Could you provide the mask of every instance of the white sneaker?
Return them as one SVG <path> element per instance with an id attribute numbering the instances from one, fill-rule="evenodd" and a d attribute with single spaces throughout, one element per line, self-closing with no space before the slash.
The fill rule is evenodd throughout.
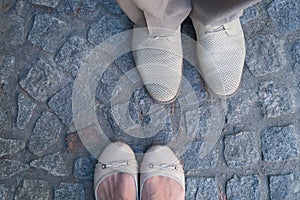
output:
<path id="1" fill-rule="evenodd" d="M 147 28 L 135 28 L 133 32 L 133 39 L 132 44 L 133 50 L 140 49 L 134 52 L 134 57 L 136 64 L 137 68 L 145 86 L 151 96 L 157 101 L 165 103 L 168 103 L 176 99 L 180 88 L 182 72 L 182 67 L 183 57 L 181 40 L 180 25 L 177 30 L 168 36 L 151 36 L 149 33 Z"/>
<path id="2" fill-rule="evenodd" d="M 197 35 L 197 55 L 200 72 L 208 87 L 215 95 L 222 97 L 229 96 L 235 94 L 240 85 L 246 52 L 244 36 L 239 19 L 238 19 L 218 27 L 211 28 L 207 28 L 200 23 L 193 20 L 193 24 Z"/>

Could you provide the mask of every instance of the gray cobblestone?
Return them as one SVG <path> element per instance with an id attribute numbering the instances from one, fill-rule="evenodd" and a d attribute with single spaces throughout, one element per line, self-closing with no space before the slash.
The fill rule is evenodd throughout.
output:
<path id="1" fill-rule="evenodd" d="M 36 155 L 39 155 L 43 153 L 51 146 L 56 142 L 57 142 L 62 130 L 62 125 L 59 121 L 55 115 L 49 112 L 44 112 L 41 116 L 37 121 L 32 134 L 29 140 L 29 142 L 28 147 L 31 152 Z"/>
<path id="2" fill-rule="evenodd" d="M 86 157 L 80 158 L 76 160 L 75 161 L 73 170 L 73 174 L 75 178 L 82 179 L 93 179 L 94 175 L 94 168 L 97 162 L 97 161 L 94 157 L 90 156 Z"/>
<path id="3" fill-rule="evenodd" d="M 251 106 L 252 102 L 250 99 L 236 96 L 228 100 L 228 110 L 227 117 L 226 115 L 229 124 L 236 124 L 242 122 L 243 118 L 242 117 L 249 114 L 251 110 Z"/>
<path id="4" fill-rule="evenodd" d="M 186 171 L 202 169 L 208 169 L 214 167 L 216 164 L 217 158 L 217 154 L 215 149 L 212 150 L 207 156 L 202 159 L 200 159 L 200 153 L 199 155 L 200 149 L 203 143 L 200 141 L 198 142 L 193 142 L 190 144 L 190 148 L 184 153 L 183 158 L 185 169 Z"/>
<path id="5" fill-rule="evenodd" d="M 225 136 L 225 147 L 224 154 L 226 162 L 228 166 L 233 168 L 252 165 L 257 163 L 259 161 L 260 157 L 259 145 L 257 140 L 254 137 L 253 133 L 249 132 L 242 132 L 235 135 L 229 135 Z"/>
<path id="6" fill-rule="evenodd" d="M 300 185 L 300 180 L 298 176 L 298 179 L 295 175 L 291 174 L 288 174 L 290 175 L 272 176 L 269 177 L 270 187 L 270 198 L 271 200 L 275 200 L 279 199 L 283 200 L 300 199 L 300 188 L 299 183 Z"/>
<path id="7" fill-rule="evenodd" d="M 56 63 L 61 66 L 64 70 L 68 72 L 74 77 L 76 76 L 77 72 L 80 67 L 80 62 L 83 57 L 84 54 L 90 47 L 85 39 L 78 36 L 72 36 L 63 46 L 56 56 L 55 59 Z"/>
<path id="8" fill-rule="evenodd" d="M 84 188 L 82 184 L 72 183 L 61 183 L 59 187 L 55 189 L 54 194 L 54 200 L 85 200 L 85 193 Z"/>
<path id="9" fill-rule="evenodd" d="M 54 8 L 58 5 L 59 1 L 60 0 L 29 0 L 29 2 L 37 5 L 40 5 Z"/>
<path id="10" fill-rule="evenodd" d="M 88 33 L 88 41 L 94 45 L 98 45 L 99 44 L 110 37 L 116 34 L 127 30 L 131 27 L 131 23 L 127 17 L 123 16 L 117 16 L 108 14 L 103 17 L 97 22 L 91 25 L 91 27 Z M 121 37 L 116 40 L 109 40 L 111 46 L 105 47 L 104 51 L 109 53 L 109 52 L 114 50 L 114 46 L 117 46 L 123 43 L 129 39 L 126 37 Z M 103 27 L 107 27 L 104 30 Z"/>
<path id="11" fill-rule="evenodd" d="M 31 96 L 37 100 L 41 101 L 45 101 L 51 96 L 57 92 L 58 90 L 67 85 L 71 81 L 66 77 L 65 77 L 61 71 L 48 64 L 43 60 L 39 60 L 34 66 L 35 67 L 31 68 L 26 77 L 22 80 L 20 82 L 21 87 L 28 92 Z"/>
<path id="12" fill-rule="evenodd" d="M 58 10 L 63 13 L 70 14 L 71 14 L 74 16 L 79 18 L 90 17 L 90 16 L 95 17 L 94 14 L 95 10 L 96 12 L 97 4 L 97 0 L 71 0 L 73 1 L 65 0 L 60 1 L 62 2 L 61 5 Z"/>
<path id="13" fill-rule="evenodd" d="M 0 56 L 0 84 L 8 84 L 12 78 L 13 73 L 14 71 L 15 57 L 7 55 L 3 55 L 5 56 Z M 3 90 L 5 88 L 0 88 L 1 89 Z M 0 93 L 1 95 L 1 91 Z"/>
<path id="14" fill-rule="evenodd" d="M 285 34 L 286 34 L 299 29 L 300 27 L 300 20 L 299 15 L 300 9 L 300 5 L 298 1 L 288 0 L 274 0 L 269 6 L 267 10 L 274 27 L 276 27 L 280 33 Z"/>
<path id="15" fill-rule="evenodd" d="M 271 34 L 267 35 L 257 35 L 256 37 L 246 40 L 246 44 L 247 52 L 245 61 L 247 66 L 253 75 L 258 76 L 263 76 L 272 73 L 280 71 L 284 67 L 285 61 L 284 55 L 278 51 L 283 48 L 283 40 L 275 38 L 275 36 Z M 272 49 L 272 51 L 269 50 Z"/>
<path id="16" fill-rule="evenodd" d="M 0 138 L 0 157 L 7 155 L 9 155 L 14 154 L 24 149 L 25 147 L 25 142 L 20 140 L 10 139 L 4 139 Z"/>
<path id="17" fill-rule="evenodd" d="M 34 19 L 34 23 L 30 33 L 28 37 L 28 39 L 32 44 L 37 46 L 48 52 L 55 53 L 56 51 L 61 45 L 66 38 L 67 36 L 67 24 L 64 22 L 60 20 L 49 15 L 36 15 Z"/>
<path id="18" fill-rule="evenodd" d="M 8 198 L 8 188 L 6 188 L 4 184 L 0 184 L 0 200 L 7 200 Z"/>
<path id="19" fill-rule="evenodd" d="M 17 174 L 21 172 L 29 169 L 29 166 L 18 161 L 6 159 L 1 159 L 0 162 L 0 179 L 4 180 L 7 179 L 8 179 Z"/>
<path id="20" fill-rule="evenodd" d="M 35 103 L 26 96 L 24 94 L 20 93 L 18 96 L 18 113 L 16 125 L 18 127 L 16 128 L 23 129 L 26 127 L 30 120 L 33 114 L 35 107 L 36 109 L 37 104 Z"/>
<path id="21" fill-rule="evenodd" d="M 49 173 L 55 176 L 66 176 L 70 175 L 70 169 L 67 165 L 66 161 L 67 161 L 60 152 L 57 152 L 57 153 L 49 155 L 47 155 L 41 159 L 35 160 L 31 162 L 30 161 L 30 166 L 46 170 Z"/>
<path id="22" fill-rule="evenodd" d="M 241 20 L 241 24 L 245 24 L 257 17 L 259 13 L 256 7 L 254 6 L 247 8 L 243 11 L 243 14 L 240 19 Z"/>
<path id="23" fill-rule="evenodd" d="M 17 188 L 14 200 L 38 200 L 49 199 L 50 195 L 50 188 L 49 184 L 45 181 L 41 180 L 32 180 L 26 179 L 28 180 L 24 180 L 21 186 Z"/>
<path id="24" fill-rule="evenodd" d="M 297 142 L 297 138 L 295 135 L 295 130 L 293 125 L 288 125 L 290 126 L 280 127 L 272 127 L 265 131 L 262 135 L 262 146 L 263 156 L 264 160 L 269 161 L 279 161 L 293 159 L 297 158 L 299 155 L 299 151 Z"/>
<path id="25" fill-rule="evenodd" d="M 50 100 L 48 104 L 61 119 L 63 123 L 67 124 L 67 125 L 71 123 L 72 119 L 72 91 L 73 87 L 72 83 L 54 95 Z"/>
<path id="26" fill-rule="evenodd" d="M 257 175 L 240 177 L 235 175 L 233 178 L 228 181 L 226 187 L 226 191 L 227 199 L 234 200 L 246 199 L 249 200 L 257 200 L 261 199 L 260 186 L 260 182 L 257 176 L 255 176 Z"/>
<path id="27" fill-rule="evenodd" d="M 114 0 L 100 0 L 100 1 L 111 13 L 120 14 L 124 12 L 122 10 L 116 1 Z"/>
<path id="28" fill-rule="evenodd" d="M 193 199 L 202 200 L 217 200 L 218 198 L 217 184 L 215 179 L 213 178 L 187 178 L 186 181 L 186 192 L 185 199 L 188 200 L 195 200 Z"/>
<path id="29" fill-rule="evenodd" d="M 262 111 L 265 116 L 270 118 L 271 117 L 276 117 L 287 114 L 292 113 L 295 111 L 294 98 L 291 92 L 287 87 L 283 85 L 283 86 L 278 84 L 273 81 L 267 81 L 260 84 L 258 93 Z"/>

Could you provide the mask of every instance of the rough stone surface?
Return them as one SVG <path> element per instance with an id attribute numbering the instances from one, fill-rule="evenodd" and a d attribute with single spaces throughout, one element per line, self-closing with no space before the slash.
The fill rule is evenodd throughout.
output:
<path id="1" fill-rule="evenodd" d="M 225 136 L 225 147 L 224 154 L 226 162 L 228 166 L 233 168 L 237 167 L 248 166 L 254 164 L 258 162 L 260 158 L 260 154 L 258 141 L 255 138 L 253 133 L 249 132 L 242 132 L 235 135 L 231 135 Z"/>
<path id="2" fill-rule="evenodd" d="M 40 5 L 54 8 L 58 5 L 59 1 L 60 0 L 29 0 L 29 2 L 37 5 Z"/>
<path id="3" fill-rule="evenodd" d="M 100 0 L 101 3 L 112 13 L 119 14 L 123 13 L 123 12 L 118 3 L 114 0 Z"/>
<path id="4" fill-rule="evenodd" d="M 3 43 L 9 43 L 13 45 L 19 45 L 24 43 L 25 41 L 26 34 L 25 33 L 25 25 L 24 27 L 25 20 L 22 18 L 13 13 L 9 15 L 2 17 L 1 15 L 1 19 L 4 18 L 4 20 L 1 20 L 0 24 L 1 32 L 1 36 L 3 33 L 3 35 L 7 34 L 7 37 L 0 37 L 0 45 L 3 41 Z M 7 23 L 6 23 L 4 22 L 8 20 L 11 22 Z"/>
<path id="5" fill-rule="evenodd" d="M 282 52 L 278 52 L 282 49 L 283 44 L 283 40 L 275 38 L 275 36 L 271 34 L 266 35 L 257 35 L 256 37 L 246 40 L 246 46 L 247 52 L 245 61 L 248 68 L 254 76 L 263 76 L 272 73 L 280 71 L 283 67 L 285 63 L 285 59 Z M 272 51 L 269 50 L 272 49 Z"/>
<path id="6" fill-rule="evenodd" d="M 55 58 L 56 63 L 61 66 L 64 70 L 68 72 L 74 77 L 75 77 L 81 65 L 81 61 L 84 55 L 84 54 L 90 47 L 85 39 L 78 36 L 72 36 L 64 45 L 58 53 Z"/>
<path id="7" fill-rule="evenodd" d="M 55 189 L 54 194 L 54 200 L 85 200 L 85 193 L 84 188 L 82 184 L 72 183 L 61 183 L 59 187 Z"/>
<path id="8" fill-rule="evenodd" d="M 280 127 L 272 127 L 265 131 L 262 135 L 262 146 L 263 156 L 264 160 L 269 161 L 279 161 L 293 159 L 297 158 L 299 155 L 299 151 L 297 142 L 297 138 L 295 134 L 295 129 L 293 125 L 288 125 L 290 126 Z"/>
<path id="9" fill-rule="evenodd" d="M 184 162 L 185 170 L 190 171 L 200 169 L 208 169 L 214 167 L 216 163 L 217 159 L 217 154 L 215 148 L 202 159 L 200 159 L 200 154 L 199 154 L 201 146 L 203 143 L 199 141 L 200 142 L 195 142 L 191 143 L 189 148 L 183 156 L 183 158 L 182 158 Z"/>
<path id="10" fill-rule="evenodd" d="M 298 178 L 294 175 L 292 174 L 288 174 L 290 175 L 273 176 L 269 177 L 270 187 L 270 199 L 273 200 L 279 199 L 286 200 L 295 199 L 299 199 L 300 197 L 300 180 L 298 176 Z"/>
<path id="11" fill-rule="evenodd" d="M 227 199 L 236 200 L 244 199 L 251 200 L 257 200 L 261 198 L 260 188 L 260 182 L 257 176 L 256 175 L 250 176 L 240 177 L 235 175 L 234 177 L 227 182 L 226 189 Z"/>
<path id="12" fill-rule="evenodd" d="M 239 123 L 241 122 L 243 118 L 242 117 L 250 113 L 251 109 L 251 103 L 252 103 L 250 99 L 248 99 L 241 97 L 233 97 L 227 101 L 228 103 L 228 110 L 227 117 L 226 115 L 229 124 L 234 124 Z"/>
<path id="13" fill-rule="evenodd" d="M 41 159 L 35 160 L 31 162 L 30 161 L 30 166 L 46 170 L 49 173 L 55 176 L 66 176 L 70 174 L 70 170 L 68 166 L 67 165 L 66 160 L 61 153 L 57 152 L 57 153 L 49 155 L 47 155 Z"/>
<path id="14" fill-rule="evenodd" d="M 57 141 L 60 136 L 62 128 L 62 124 L 59 121 L 55 115 L 49 112 L 44 112 L 41 116 L 37 121 L 32 134 L 29 141 L 28 147 L 31 152 L 36 155 L 40 155 L 44 152 Z"/>
<path id="15" fill-rule="evenodd" d="M 61 200 L 68 199 L 95 199 L 93 188 L 93 176 L 96 159 L 105 145 L 99 145 L 104 136 L 111 141 L 122 141 L 130 145 L 140 162 L 144 152 L 154 145 L 168 145 L 182 161 L 186 176 L 186 199 L 194 200 L 203 199 L 300 199 L 299 162 L 300 80 L 299 1 L 287 0 L 263 0 L 252 7 L 245 9 L 241 21 L 247 44 L 246 61 L 240 90 L 235 96 L 222 99 L 211 96 L 197 70 L 198 66 L 191 66 L 188 60 L 195 59 L 196 45 L 183 42 L 183 51 L 188 58 L 183 61 L 183 79 L 179 96 L 173 103 L 164 105 L 153 101 L 142 83 L 135 66 L 132 51 L 114 60 L 101 77 L 95 76 L 99 82 L 96 89 L 95 99 L 97 119 L 103 131 L 101 137 L 93 125 L 81 129 L 72 118 L 72 112 L 83 111 L 91 101 L 83 100 L 76 108 L 72 108 L 72 89 L 78 73 L 82 68 L 83 55 L 92 52 L 96 45 L 107 41 L 106 46 L 98 50 L 97 55 L 88 54 L 97 66 L 105 63 L 105 58 L 110 58 L 116 50 L 123 51 L 131 49 L 132 36 L 116 39 L 108 39 L 115 34 L 131 28 L 133 24 L 123 12 L 115 0 L 0 0 L 0 6 L 0 200 L 25 199 Z M 192 21 L 188 16 L 182 24 L 181 31 L 196 40 Z M 47 182 L 49 187 L 42 190 L 34 183 L 26 181 L 31 179 Z M 82 134 L 89 136 L 83 143 L 78 135 Z M 116 113 L 114 109 L 117 103 L 124 103 Z M 128 83 L 124 84 L 117 81 L 126 79 Z M 81 94 L 85 94 L 86 88 L 82 87 Z M 139 82 L 132 87 L 129 82 Z M 112 99 L 113 95 L 120 95 L 117 99 Z M 192 100 L 188 98 L 193 96 L 197 99 Z M 128 101 L 123 95 L 128 95 Z M 48 190 L 50 195 L 44 195 Z"/>
<path id="16" fill-rule="evenodd" d="M 18 161 L 6 159 L 1 159 L 0 162 L 0 180 L 1 178 L 3 180 L 8 179 L 17 174 L 28 169 L 30 167 L 26 164 L 24 164 Z"/>
<path id="17" fill-rule="evenodd" d="M 37 104 L 32 101 L 31 99 L 24 95 L 25 94 L 20 93 L 18 96 L 18 113 L 16 125 L 18 127 L 16 128 L 23 129 L 26 127 L 30 120 L 33 114 L 35 107 L 36 109 Z"/>
<path id="18" fill-rule="evenodd" d="M 28 92 L 31 96 L 37 100 L 42 101 L 46 101 L 47 99 L 61 88 L 67 85 L 70 81 L 65 77 L 61 71 L 48 64 L 43 60 L 39 60 L 34 66 L 35 67 L 31 68 L 26 77 L 22 80 L 20 82 L 21 87 Z"/>
<path id="19" fill-rule="evenodd" d="M 50 188 L 49 184 L 45 181 L 41 180 L 31 180 L 28 179 L 24 180 L 21 186 L 17 188 L 14 199 L 17 200 L 24 200 L 24 199 L 36 200 L 49 199 L 50 197 Z"/>
<path id="20" fill-rule="evenodd" d="M 186 192 L 185 199 L 188 200 L 196 200 L 194 199 L 201 200 L 217 200 L 218 198 L 217 184 L 215 179 L 213 178 L 187 178 L 186 181 Z"/>
<path id="21" fill-rule="evenodd" d="M 276 117 L 287 114 L 292 113 L 295 111 L 294 99 L 293 95 L 290 90 L 285 86 L 281 86 L 273 81 L 267 81 L 260 84 L 258 93 L 262 111 L 265 116 L 269 118 L 272 117 Z"/>
<path id="22" fill-rule="evenodd" d="M 48 104 L 61 119 L 63 123 L 68 124 L 72 121 L 72 93 L 73 85 L 70 85 L 68 86 L 57 93 L 51 98 Z"/>
<path id="23" fill-rule="evenodd" d="M 298 78 L 300 75 L 300 40 L 299 40 L 297 41 L 293 44 L 292 51 L 292 57 L 294 61 L 294 71 Z"/>
<path id="24" fill-rule="evenodd" d="M 75 177 L 81 179 L 93 179 L 94 175 L 94 168 L 97 162 L 97 161 L 94 157 L 90 156 L 86 157 L 80 158 L 76 160 L 75 161 L 73 171 L 74 178 Z"/>
<path id="25" fill-rule="evenodd" d="M 8 199 L 8 188 L 6 188 L 4 184 L 0 184 L 0 200 L 4 200 Z"/>
<path id="26" fill-rule="evenodd" d="M 300 9 L 300 5 L 299 1 L 287 0 L 276 0 L 271 3 L 267 10 L 274 27 L 276 27 L 280 33 L 285 34 L 295 31 L 300 29 L 300 20 L 299 15 Z"/>
<path id="27" fill-rule="evenodd" d="M 67 24 L 64 22 L 56 18 L 49 15 L 36 15 L 34 19 L 34 23 L 30 33 L 28 37 L 28 39 L 32 44 L 37 46 L 48 52 L 54 53 L 66 38 L 67 36 Z"/>
<path id="28" fill-rule="evenodd" d="M 0 157 L 7 155 L 10 155 L 18 152 L 24 149 L 25 147 L 25 142 L 20 140 L 10 139 L 4 139 L 0 138 Z"/>
<path id="29" fill-rule="evenodd" d="M 243 12 L 243 14 L 240 19 L 241 23 L 241 24 L 245 24 L 254 19 L 258 16 L 259 13 L 256 7 L 254 6 L 246 8 Z"/>
<path id="30" fill-rule="evenodd" d="M 100 44 L 102 42 L 112 36 L 118 33 L 120 33 L 127 30 L 131 28 L 131 24 L 128 18 L 124 17 L 107 14 L 103 17 L 97 22 L 91 25 L 91 27 L 88 33 L 88 41 L 93 44 L 96 45 Z M 126 37 L 121 37 L 117 40 L 112 40 L 110 41 L 112 46 L 116 45 L 120 45 L 123 42 L 128 40 L 128 38 Z M 106 26 L 106 29 L 101 28 Z"/>
<path id="31" fill-rule="evenodd" d="M 70 14 L 77 18 L 82 18 L 92 16 L 90 17 L 95 17 L 94 14 L 95 10 L 96 12 L 97 2 L 99 1 L 95 0 L 71 0 L 73 1 L 65 0 L 61 0 L 61 5 L 58 10 L 63 13 L 70 15 Z"/>

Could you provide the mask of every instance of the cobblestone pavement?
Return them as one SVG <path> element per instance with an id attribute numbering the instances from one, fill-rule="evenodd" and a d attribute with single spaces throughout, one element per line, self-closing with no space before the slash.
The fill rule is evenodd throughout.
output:
<path id="1" fill-rule="evenodd" d="M 132 24 L 113 0 L 0 0 L 0 103 L 0 199 L 53 199 L 58 200 L 93 199 L 93 172 L 96 160 L 81 142 L 73 122 L 72 113 L 72 88 L 81 63 L 81 56 L 110 36 L 131 28 Z M 199 129 L 194 139 L 186 146 L 187 150 L 181 157 L 186 173 L 186 199 L 284 199 L 293 200 L 300 199 L 300 111 L 300 2 L 296 0 L 264 0 L 260 3 L 245 10 L 241 19 L 246 39 L 247 53 L 242 84 L 239 91 L 234 97 L 226 99 L 224 109 L 226 122 L 217 124 L 212 111 L 214 105 L 198 73 L 188 62 L 184 62 L 184 75 L 193 88 L 201 107 L 200 112 Z M 143 152 L 153 144 L 167 144 L 176 138 L 179 131 L 180 105 L 178 101 L 170 105 L 163 105 L 167 111 L 165 127 L 155 135 L 144 139 L 132 137 L 123 132 L 113 120 L 111 109 L 107 103 L 117 82 L 123 74 L 134 67 L 133 56 L 129 53 L 114 61 L 99 79 L 96 95 L 99 122 L 107 132 L 107 137 L 113 141 L 120 140 L 129 143 L 135 152 Z M 143 87 L 139 87 L 132 95 L 128 106 L 132 120 L 142 126 L 150 124 L 149 109 L 154 103 Z M 221 124 L 221 136 L 214 147 L 207 156 L 201 157 L 199 152 L 204 144 L 203 139 L 210 129 L 215 130 Z M 182 26 L 183 33 L 195 37 L 191 22 L 188 18 Z M 194 127 L 193 122 L 186 124 L 190 128 Z"/>

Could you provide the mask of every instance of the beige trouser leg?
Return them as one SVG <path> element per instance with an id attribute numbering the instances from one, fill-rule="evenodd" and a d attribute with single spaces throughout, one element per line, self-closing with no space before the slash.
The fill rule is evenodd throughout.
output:
<path id="1" fill-rule="evenodd" d="M 117 0 L 118 3 L 130 19 L 136 24 L 143 26 L 148 26 L 150 34 L 155 35 L 160 35 L 160 32 L 156 33 L 155 28 L 151 29 L 151 27 L 156 27 L 169 29 L 176 30 L 178 27 L 189 14 L 191 10 L 191 4 L 190 0 Z"/>
<path id="2" fill-rule="evenodd" d="M 239 17 L 244 9 L 260 1 L 261 0 L 116 0 L 124 11 L 133 22 L 141 26 L 148 26 L 150 33 L 155 35 L 155 29 L 151 30 L 151 27 L 167 28 L 175 30 L 189 14 L 194 20 L 198 21 L 207 26 L 215 26 L 223 24 L 231 21 Z"/>
<path id="3" fill-rule="evenodd" d="M 190 14 L 190 17 L 197 21 L 198 21 L 206 26 L 216 26 L 224 24 L 229 22 L 241 16 L 243 12 L 244 9 L 260 1 L 261 0 L 192 0 L 192 10 Z"/>

